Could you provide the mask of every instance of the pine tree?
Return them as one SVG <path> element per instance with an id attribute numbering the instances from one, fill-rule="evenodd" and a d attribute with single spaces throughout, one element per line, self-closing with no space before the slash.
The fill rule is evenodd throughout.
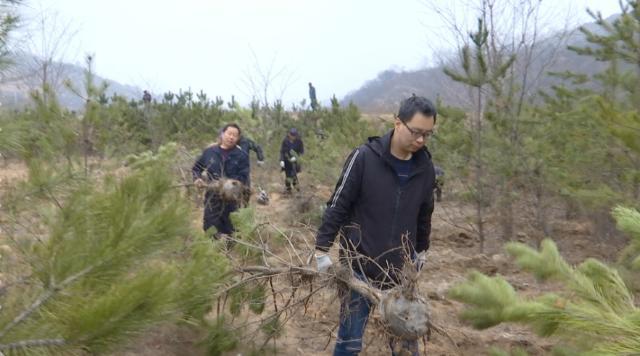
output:
<path id="1" fill-rule="evenodd" d="M 473 174 L 474 180 L 473 200 L 476 207 L 476 217 L 475 222 L 480 240 L 480 252 L 484 251 L 485 234 L 484 230 L 485 208 L 488 199 L 486 146 L 487 142 L 485 123 L 487 111 L 486 104 L 487 99 L 486 88 L 490 88 L 494 93 L 500 90 L 500 82 L 505 76 L 507 71 L 515 60 L 515 56 L 504 58 L 489 57 L 489 34 L 484 16 L 478 19 L 478 29 L 469 35 L 473 46 L 465 45 L 461 52 L 461 61 L 462 73 L 450 68 L 444 68 L 444 73 L 455 81 L 463 83 L 472 89 L 474 101 L 472 131 L 471 135 L 473 144 L 472 159 L 474 170 Z"/>
<path id="2" fill-rule="evenodd" d="M 29 183 L 24 187 L 34 205 L 23 205 L 13 209 L 16 227 L 32 221 L 35 212 L 44 226 L 34 225 L 31 229 L 33 237 L 13 228 L 11 247 L 3 249 L 3 272 L 10 278 L 5 284 L 1 301 L 3 312 L 0 316 L 0 350 L 6 354 L 36 353 L 41 354 L 73 353 L 82 350 L 99 353 L 115 349 L 150 326 L 160 322 L 190 320 L 192 324 L 206 326 L 204 316 L 212 304 L 212 296 L 223 280 L 227 262 L 203 236 L 192 232 L 188 203 L 174 187 L 168 168 L 171 155 L 162 159 L 153 159 L 137 165 L 125 176 L 108 176 L 101 182 L 79 179 L 77 172 L 70 172 L 72 180 L 55 180 L 60 175 L 50 174 L 55 167 L 42 162 L 31 167 Z M 191 243 L 185 245 L 184 237 L 190 237 Z"/>
<path id="3" fill-rule="evenodd" d="M 539 251 L 520 243 L 510 243 L 506 245 L 507 252 L 515 257 L 517 264 L 524 270 L 532 273 L 541 281 L 558 281 L 564 286 L 564 290 L 557 293 L 547 293 L 534 298 L 521 297 L 503 277 L 489 277 L 477 272 L 472 272 L 466 282 L 457 285 L 450 290 L 451 297 L 466 304 L 466 308 L 460 316 L 477 328 L 485 329 L 505 322 L 527 324 L 543 337 L 555 336 L 576 355 L 610 355 L 633 354 L 640 350 L 640 311 L 634 303 L 634 296 L 623 280 L 618 270 L 594 259 L 588 259 L 576 267 L 569 265 L 561 256 L 554 242 L 546 238 L 542 243 Z M 633 241 L 624 254 L 636 266 L 640 256 L 640 213 L 632 209 L 619 207 L 614 210 L 614 215 L 620 227 L 631 235 Z"/>
<path id="4" fill-rule="evenodd" d="M 592 31 L 585 27 L 580 28 L 589 45 L 582 47 L 570 46 L 569 49 L 581 55 L 591 57 L 598 61 L 605 62 L 608 66 L 604 72 L 593 74 L 593 79 L 600 84 L 600 89 L 596 89 L 592 98 L 598 105 L 594 113 L 601 121 L 603 127 L 625 147 L 633 152 L 631 159 L 631 167 L 622 178 L 627 184 L 631 185 L 634 199 L 640 198 L 640 3 L 636 0 L 627 0 L 620 3 L 622 13 L 610 22 L 603 18 L 601 14 L 588 11 L 598 27 L 598 30 Z"/>

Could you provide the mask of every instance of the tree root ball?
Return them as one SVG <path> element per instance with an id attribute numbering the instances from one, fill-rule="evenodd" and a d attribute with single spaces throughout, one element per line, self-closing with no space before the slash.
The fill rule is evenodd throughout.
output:
<path id="1" fill-rule="evenodd" d="M 395 336 L 407 340 L 415 340 L 427 334 L 430 326 L 430 316 L 428 302 L 423 298 L 419 296 L 413 296 L 410 298 L 405 297 L 401 290 L 393 289 L 381 296 L 380 309 L 380 313 L 390 332 Z"/>
<path id="2" fill-rule="evenodd" d="M 234 202 L 238 202 L 242 201 L 243 196 L 245 187 L 240 181 L 233 179 L 220 179 L 220 194 L 224 201 Z"/>

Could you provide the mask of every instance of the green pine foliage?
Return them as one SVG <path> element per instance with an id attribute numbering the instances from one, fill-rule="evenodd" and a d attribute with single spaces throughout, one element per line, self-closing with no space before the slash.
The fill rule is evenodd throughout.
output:
<path id="1" fill-rule="evenodd" d="M 249 310 L 255 314 L 262 314 L 265 309 L 266 297 L 267 299 L 265 282 L 261 282 L 251 286 L 243 284 L 233 289 L 228 293 L 227 297 L 229 301 L 229 311 L 232 316 L 239 316 L 247 305 Z"/>
<path id="2" fill-rule="evenodd" d="M 14 31 L 20 24 L 21 20 L 18 14 L 18 7 L 25 1 L 21 0 L 2 0 L 0 3 L 0 10 L 3 15 L 0 19 L 0 69 L 4 69 L 12 64 L 11 60 L 9 58 L 11 46 L 11 41 L 10 43 L 11 36 Z"/>
<path id="3" fill-rule="evenodd" d="M 44 88 L 46 94 L 35 92 L 31 94 L 35 105 L 34 109 L 18 114 L 14 122 L 14 130 L 10 133 L 16 135 L 16 139 L 20 140 L 19 145 L 22 149 L 18 151 L 18 157 L 28 160 L 33 158 L 50 160 L 64 157 L 68 162 L 73 155 L 78 153 L 77 138 L 79 128 L 73 115 L 60 107 L 56 97 L 48 88 Z M 48 99 L 44 100 L 45 94 Z"/>
<path id="4" fill-rule="evenodd" d="M 570 272 L 570 268 L 561 256 L 552 240 L 546 239 L 542 241 L 539 252 L 531 249 L 526 245 L 518 243 L 510 243 L 505 246 L 507 252 L 516 257 L 517 264 L 522 268 L 530 271 L 540 280 L 546 280 L 559 275 L 565 275 Z"/>
<path id="5" fill-rule="evenodd" d="M 471 272 L 467 279 L 467 283 L 457 286 L 450 291 L 450 295 L 452 298 L 465 303 L 473 304 L 474 308 L 469 308 L 464 311 L 461 316 L 464 320 L 469 321 L 475 328 L 486 328 L 497 325 L 506 320 L 507 310 L 511 307 L 516 304 L 517 300 L 516 292 L 510 284 L 501 278 L 493 278 L 485 276 L 478 272 Z"/>
<path id="6" fill-rule="evenodd" d="M 638 132 L 640 128 L 639 106 L 640 88 L 637 69 L 640 64 L 637 54 L 639 49 L 640 17 L 638 1 L 626 0 L 620 2 L 622 14 L 609 23 L 601 14 L 589 11 L 597 26 L 596 31 L 584 27 L 580 29 L 589 44 L 580 48 L 575 46 L 568 48 L 580 55 L 591 57 L 607 65 L 602 72 L 590 76 L 580 73 L 556 73 L 556 75 L 569 81 L 566 85 L 554 87 L 552 95 L 543 94 L 546 104 L 543 118 L 548 118 L 546 133 L 540 135 L 540 142 L 546 142 L 552 149 L 547 156 L 549 165 L 548 173 L 549 185 L 559 189 L 566 198 L 586 206 L 586 210 L 609 209 L 618 203 L 633 204 L 640 195 L 640 168 L 637 162 L 640 144 Z M 597 162 L 597 171 L 608 174 L 595 174 L 593 162 Z"/>
<path id="7" fill-rule="evenodd" d="M 262 235 L 267 236 L 268 232 L 260 226 L 256 219 L 256 213 L 254 205 L 245 208 L 239 209 L 231 214 L 231 218 L 235 229 L 234 238 L 242 241 L 234 245 L 233 250 L 242 258 L 245 263 L 249 263 L 250 261 L 257 262 L 262 255 L 261 249 L 264 243 L 260 238 Z M 224 241 L 220 241 L 220 244 L 224 244 Z"/>
<path id="8" fill-rule="evenodd" d="M 636 271 L 640 269 L 640 214 L 637 210 L 619 206 L 613 209 L 613 215 L 616 219 L 618 228 L 630 237 L 630 241 L 628 245 L 621 253 L 619 261 L 623 268 L 631 269 Z"/>
<path id="9" fill-rule="evenodd" d="M 204 324 L 204 316 L 210 308 L 215 290 L 224 283 L 226 261 L 201 234 L 193 234 L 188 203 L 173 186 L 172 176 L 168 172 L 170 158 L 139 165 L 122 177 L 108 176 L 101 182 L 80 179 L 60 180 L 54 175 L 43 174 L 49 167 L 42 161 L 32 172 L 30 190 L 50 192 L 33 198 L 43 218 L 40 237 L 30 239 L 25 236 L 13 236 L 17 249 L 22 252 L 20 266 L 12 266 L 15 273 L 25 275 L 2 296 L 3 313 L 0 317 L 0 349 L 7 354 L 75 352 L 82 349 L 96 354 L 113 350 L 156 323 L 168 321 L 190 320 Z"/>
<path id="10" fill-rule="evenodd" d="M 26 128 L 10 116 L 4 113 L 0 114 L 0 154 L 6 158 L 19 156 L 20 152 L 24 152 L 24 148 L 21 143 L 24 141 L 23 137 L 26 133 Z"/>
<path id="11" fill-rule="evenodd" d="M 212 322 L 209 328 L 207 338 L 202 343 L 206 348 L 208 356 L 221 356 L 225 351 L 230 351 L 236 348 L 240 342 L 237 331 L 235 332 L 229 328 L 229 324 L 225 318 L 221 317 Z"/>
<path id="12" fill-rule="evenodd" d="M 588 259 L 576 267 L 570 266 L 560 255 L 552 240 L 543 240 L 539 251 L 521 243 L 509 243 L 506 247 L 507 252 L 513 256 L 520 268 L 533 274 L 542 281 L 552 280 L 560 283 L 564 290 L 558 293 L 546 293 L 534 298 L 526 298 L 518 295 L 510 284 L 500 276 L 489 277 L 473 271 L 466 281 L 449 290 L 451 297 L 468 305 L 460 316 L 477 328 L 488 328 L 504 322 L 520 323 L 531 326 L 540 336 L 555 336 L 567 347 L 565 354 L 575 354 L 569 350 L 576 350 L 576 354 L 591 355 L 609 355 L 632 354 L 640 348 L 640 311 L 634 303 L 634 297 L 618 270 L 594 259 Z M 634 237 L 634 243 L 640 230 L 640 215 L 636 210 L 619 207 L 613 213 L 620 227 Z M 637 257 L 637 249 L 630 248 L 627 255 Z"/>
<path id="13" fill-rule="evenodd" d="M 280 314 L 272 316 L 261 325 L 261 329 L 268 337 L 273 338 L 277 337 L 281 335 L 284 329 L 284 325 L 280 318 Z"/>
<path id="14" fill-rule="evenodd" d="M 429 144 L 430 151 L 433 155 L 435 163 L 446 168 L 447 172 L 454 173 L 449 175 L 446 179 L 454 179 L 462 181 L 466 181 L 470 178 L 471 172 L 469 163 L 472 157 L 473 149 L 470 130 L 466 125 L 467 114 L 463 110 L 447 106 L 443 103 L 437 101 L 436 105 L 438 109 L 437 134 L 433 136 Z"/>

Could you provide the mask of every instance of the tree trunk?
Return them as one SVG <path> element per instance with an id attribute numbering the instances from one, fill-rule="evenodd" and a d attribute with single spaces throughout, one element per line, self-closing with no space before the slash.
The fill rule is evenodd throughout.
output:
<path id="1" fill-rule="evenodd" d="M 512 191 L 510 183 L 505 181 L 500 188 L 500 217 L 502 232 L 502 239 L 505 241 L 511 241 L 514 235 L 514 217 L 512 195 Z"/>
<path id="2" fill-rule="evenodd" d="M 545 237 L 550 237 L 552 233 L 551 229 L 549 225 L 548 220 L 546 209 L 546 202 L 544 194 L 544 189 L 541 184 L 535 184 L 535 192 L 536 216 L 536 220 L 539 227 L 543 233 Z"/>
<path id="3" fill-rule="evenodd" d="M 484 177 L 484 166 L 482 160 L 482 151 L 483 147 L 482 142 L 482 89 L 480 86 L 477 91 L 477 102 L 475 127 L 476 131 L 475 133 L 476 157 L 475 163 L 476 167 L 476 178 L 475 182 L 476 188 L 476 222 L 480 243 L 480 253 L 484 253 L 485 238 L 484 225 L 484 215 L 485 193 L 483 181 Z"/>

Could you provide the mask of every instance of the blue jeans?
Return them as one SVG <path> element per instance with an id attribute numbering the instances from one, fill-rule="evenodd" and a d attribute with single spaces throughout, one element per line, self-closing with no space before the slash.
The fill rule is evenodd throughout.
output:
<path id="1" fill-rule="evenodd" d="M 340 356 L 358 355 L 362 349 L 362 340 L 370 312 L 371 308 L 371 302 L 360 294 L 353 290 L 349 290 L 349 296 L 344 297 L 341 303 L 339 329 L 333 356 Z M 412 350 L 413 356 L 418 356 L 418 344 L 417 340 L 410 341 L 402 340 L 403 349 Z M 393 351 L 394 341 L 389 342 L 392 356 L 396 355 Z M 356 278 L 364 280 L 362 276 L 356 273 Z"/>

